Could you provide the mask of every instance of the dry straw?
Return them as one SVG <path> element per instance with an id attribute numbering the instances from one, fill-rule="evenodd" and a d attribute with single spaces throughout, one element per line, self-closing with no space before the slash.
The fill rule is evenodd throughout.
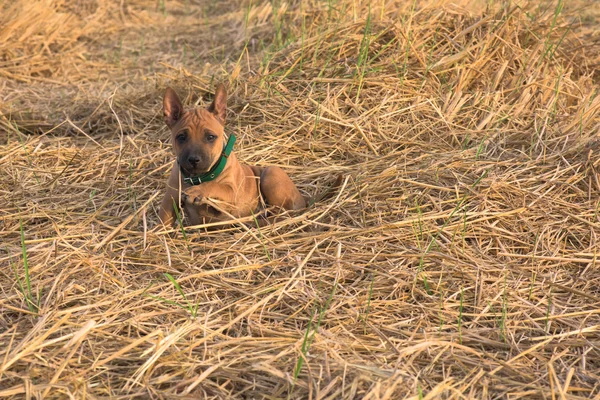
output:
<path id="1" fill-rule="evenodd" d="M 494 4 L 479 9 L 436 2 L 351 1 L 301 2 L 76 1 L 0 2 L 0 193 L 0 397 L 15 398 L 296 398 L 300 399 L 499 398 L 579 399 L 600 396 L 600 275 L 597 260 L 600 225 L 600 123 L 598 14 L 592 3 Z M 283 166 L 306 195 L 324 191 L 338 173 L 344 173 L 343 187 L 308 210 L 257 229 L 252 218 L 207 233 L 206 227 L 157 228 L 156 210 L 173 159 L 159 105 L 165 85 L 175 85 L 189 106 L 206 106 L 216 82 L 227 82 L 230 93 L 227 129 L 238 136 L 237 156 L 248 163 Z"/>

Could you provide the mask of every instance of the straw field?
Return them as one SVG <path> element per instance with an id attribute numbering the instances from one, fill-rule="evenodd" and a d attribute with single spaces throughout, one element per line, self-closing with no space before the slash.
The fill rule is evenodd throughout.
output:
<path id="1" fill-rule="evenodd" d="M 598 261 L 600 226 L 600 12 L 594 2 L 394 1 L 333 0 L 329 1 L 55 0 L 0 0 L 0 389 L 1 398 L 99 398 L 382 399 L 575 399 L 600 397 L 600 271 Z M 244 163 L 283 166 L 305 196 L 326 191 L 338 174 L 344 175 L 341 186 L 307 210 L 282 217 L 260 228 L 251 217 L 210 231 L 206 226 L 162 227 L 156 213 L 174 159 L 162 113 L 163 89 L 173 85 L 188 107 L 208 105 L 218 82 L 226 83 L 229 93 L 227 131 L 238 136 L 235 152 Z"/>

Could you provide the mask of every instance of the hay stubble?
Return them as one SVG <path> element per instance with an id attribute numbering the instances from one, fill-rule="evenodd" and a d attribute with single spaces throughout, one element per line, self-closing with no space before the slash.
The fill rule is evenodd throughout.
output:
<path id="1" fill-rule="evenodd" d="M 67 7 L 58 2 L 3 5 L 0 20 L 0 86 L 1 193 L 0 224 L 0 396 L 167 398 L 179 396 L 222 398 L 587 398 L 599 395 L 600 276 L 597 259 L 600 218 L 598 49 L 593 10 L 588 8 L 518 7 L 471 11 L 448 4 L 376 2 L 195 4 L 190 2 L 98 1 Z M 306 195 L 320 192 L 340 171 L 346 178 L 336 195 L 306 211 L 257 230 L 251 217 L 244 224 L 209 233 L 202 228 L 155 229 L 157 204 L 173 159 L 159 108 L 162 91 L 168 82 L 186 94 L 186 105 L 206 105 L 216 81 L 229 82 L 231 94 L 227 128 L 240 138 L 236 151 L 244 162 L 283 166 Z M 32 297 L 40 296 L 39 310 L 29 307 L 13 271 L 24 281 L 20 221 L 23 225 Z"/>

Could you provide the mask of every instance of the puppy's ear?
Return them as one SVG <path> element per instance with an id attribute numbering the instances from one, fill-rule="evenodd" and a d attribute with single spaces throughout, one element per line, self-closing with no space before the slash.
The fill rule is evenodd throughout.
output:
<path id="1" fill-rule="evenodd" d="M 214 114 L 217 119 L 223 124 L 225 124 L 226 115 L 226 111 L 227 105 L 226 106 L 227 99 L 227 95 L 226 90 L 223 84 L 219 84 L 216 89 L 214 99 L 212 103 L 208 108 L 208 111 Z"/>
<path id="2" fill-rule="evenodd" d="M 163 109 L 164 113 L 165 121 L 168 127 L 171 128 L 176 124 L 183 114 L 183 106 L 177 94 L 171 87 L 167 87 L 164 95 L 163 102 Z"/>

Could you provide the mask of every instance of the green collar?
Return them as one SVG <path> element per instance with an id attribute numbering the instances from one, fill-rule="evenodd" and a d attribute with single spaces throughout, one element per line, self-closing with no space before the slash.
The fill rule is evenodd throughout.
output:
<path id="1" fill-rule="evenodd" d="M 211 181 L 217 178 L 224 169 L 226 165 L 229 156 L 231 152 L 236 141 L 236 136 L 233 134 L 231 134 L 223 151 L 218 162 L 207 172 L 201 175 L 184 178 L 183 177 L 183 181 L 191 185 L 198 185 L 202 183 Z"/>

